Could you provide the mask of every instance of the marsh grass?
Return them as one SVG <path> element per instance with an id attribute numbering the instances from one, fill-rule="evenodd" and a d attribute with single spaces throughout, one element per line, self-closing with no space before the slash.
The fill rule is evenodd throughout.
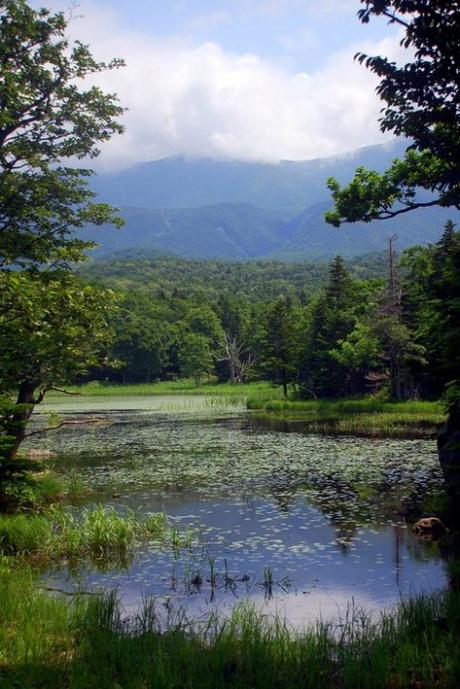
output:
<path id="1" fill-rule="evenodd" d="M 141 539 L 166 539 L 168 532 L 165 514 L 161 513 L 148 515 L 143 519 L 138 519 L 132 510 L 123 515 L 119 514 L 113 507 L 99 506 L 82 510 L 78 515 L 59 506 L 53 506 L 41 513 L 0 515 L 0 551 L 7 555 L 21 555 L 43 560 L 76 559 L 84 557 L 104 559 L 111 561 L 125 557 Z"/>
<path id="2" fill-rule="evenodd" d="M 10 510 L 19 509 L 38 510 L 67 499 L 72 501 L 76 501 L 88 493 L 88 488 L 79 476 L 77 471 L 72 471 L 65 477 L 47 469 L 43 469 L 40 473 L 27 473 L 4 482 L 0 488 L 3 495 L 3 501 Z"/>
<path id="3" fill-rule="evenodd" d="M 268 382 L 253 382 L 237 384 L 223 383 L 210 383 L 198 385 L 191 379 L 183 379 L 176 381 L 164 381 L 148 384 L 121 384 L 93 382 L 78 386 L 68 386 L 68 392 L 77 393 L 83 396 L 100 397 L 146 396 L 189 395 L 207 395 L 242 400 L 248 397 L 276 399 L 282 397 L 282 387 L 274 386 Z M 54 399 L 66 397 L 62 394 L 53 392 L 48 394 L 47 398 Z"/>
<path id="4" fill-rule="evenodd" d="M 321 622 L 303 632 L 294 633 L 283 620 L 270 618 L 246 604 L 237 605 L 229 619 L 218 619 L 215 615 L 202 622 L 190 622 L 184 612 L 175 613 L 151 599 L 145 599 L 139 612 L 128 620 L 124 614 L 115 591 L 99 596 L 51 596 L 36 587 L 32 570 L 23 564 L 4 558 L 0 562 L 0 677 L 3 689 L 59 686 L 63 689 L 179 689 L 218 689 L 230 687 L 245 689 L 406 689 L 414 687 L 445 689 L 457 687 L 460 679 L 460 599 L 457 591 L 401 603 L 392 614 L 384 612 L 377 621 L 352 606 L 344 617 L 334 623 Z"/>
<path id="5" fill-rule="evenodd" d="M 304 401 L 248 398 L 247 406 L 262 418 L 275 420 L 280 419 L 301 424 L 304 429 L 311 432 L 361 435 L 375 437 L 434 437 L 445 418 L 445 413 L 441 402 L 419 401 L 391 402 L 377 399 L 329 400 L 308 400 Z"/>

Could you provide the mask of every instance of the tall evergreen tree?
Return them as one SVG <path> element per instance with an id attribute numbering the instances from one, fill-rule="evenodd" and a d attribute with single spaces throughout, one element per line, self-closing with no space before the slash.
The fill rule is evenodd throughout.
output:
<path id="1" fill-rule="evenodd" d="M 317 396 L 334 397 L 343 394 L 345 377 L 343 364 L 330 352 L 338 346 L 339 340 L 344 340 L 353 328 L 353 320 L 351 310 L 354 292 L 353 285 L 342 257 L 336 256 L 330 265 L 329 282 L 323 294 L 318 298 L 312 311 L 308 341 L 302 364 L 301 382 L 305 393 Z"/>
<path id="2" fill-rule="evenodd" d="M 287 398 L 289 382 L 295 381 L 297 365 L 296 352 L 297 342 L 294 311 L 292 303 L 289 297 L 281 297 L 270 305 L 266 318 L 265 331 L 262 348 L 262 360 L 260 366 L 262 371 L 268 379 L 283 386 L 284 394 Z"/>

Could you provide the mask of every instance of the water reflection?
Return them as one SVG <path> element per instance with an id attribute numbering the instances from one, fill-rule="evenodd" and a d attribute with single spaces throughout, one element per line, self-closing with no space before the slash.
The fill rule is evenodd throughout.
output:
<path id="1" fill-rule="evenodd" d="M 436 546 L 417 541 L 404 523 L 402 504 L 412 494 L 435 489 L 440 480 L 433 443 L 421 440 L 412 441 L 322 437 L 248 427 L 240 408 L 196 406 L 170 408 L 171 400 L 162 401 L 156 398 L 149 409 L 146 400 L 130 409 L 114 409 L 102 429 L 67 427 L 44 442 L 60 456 L 54 466 L 65 472 L 74 467 L 92 489 L 91 501 L 105 501 L 142 512 L 165 510 L 178 528 L 194 528 L 197 534 L 192 547 L 179 552 L 147 544 L 137 552 L 128 570 L 101 573 L 89 566 L 80 568 L 77 578 L 83 589 L 117 586 L 127 610 L 136 608 L 142 595 L 154 595 L 168 607 L 184 607 L 191 617 L 212 611 L 228 612 L 237 602 L 248 597 L 268 612 L 281 612 L 296 626 L 321 616 L 325 619 L 344 611 L 351 601 L 372 611 L 389 606 L 404 596 L 444 587 L 447 578 Z M 67 570 L 51 573 L 52 586 L 75 587 L 75 574 Z M 92 402 L 91 411 L 103 412 L 109 401 Z M 86 412 L 73 407 L 71 414 Z M 112 500 L 115 491 L 121 498 Z"/>

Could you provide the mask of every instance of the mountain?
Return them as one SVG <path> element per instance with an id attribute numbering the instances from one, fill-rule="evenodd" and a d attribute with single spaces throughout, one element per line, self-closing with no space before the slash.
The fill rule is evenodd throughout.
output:
<path id="1" fill-rule="evenodd" d="M 279 248 L 272 252 L 271 257 L 281 260 L 295 260 L 299 255 L 314 259 L 326 259 L 338 254 L 348 258 L 368 253 L 379 252 L 386 248 L 388 236 L 396 234 L 398 238 L 398 248 L 403 249 L 418 244 L 424 244 L 438 241 L 447 220 L 458 218 L 458 212 L 448 208 L 430 208 L 414 210 L 409 213 L 392 219 L 370 222 L 345 223 L 339 228 L 335 228 L 324 221 L 324 212 L 331 207 L 329 202 L 320 202 L 309 207 L 284 226 L 284 240 Z"/>
<path id="2" fill-rule="evenodd" d="M 119 206 L 126 225 L 121 231 L 110 227 L 92 228 L 79 233 L 83 239 L 94 239 L 101 245 L 96 254 L 101 257 L 115 252 L 150 251 L 191 258 L 243 260 L 262 258 L 295 261 L 301 259 L 327 259 L 338 254 L 350 257 L 384 250 L 387 236 L 398 233 L 400 248 L 438 240 L 447 219 L 451 218 L 455 221 L 459 214 L 450 209 L 431 208 L 415 211 L 391 220 L 345 225 L 338 230 L 324 223 L 324 211 L 332 206 L 325 179 L 331 175 L 344 182 L 351 178 L 356 167 L 361 165 L 382 171 L 401 150 L 399 145 L 367 147 L 347 156 L 300 162 L 281 162 L 274 165 L 174 158 L 138 165 L 129 170 L 97 176 L 93 183 L 102 200 Z"/>
<path id="3" fill-rule="evenodd" d="M 159 209 L 196 208 L 221 204 L 247 204 L 260 208 L 288 214 L 292 217 L 310 205 L 330 197 L 325 180 L 333 175 L 343 182 L 349 179 L 357 166 L 362 165 L 371 169 L 382 170 L 396 157 L 400 156 L 404 147 L 398 142 L 390 145 L 366 147 L 340 157 L 317 159 L 299 162 L 287 161 L 272 164 L 175 157 L 141 164 L 118 172 L 98 174 L 91 184 L 103 201 L 120 206 Z"/>
<path id="4" fill-rule="evenodd" d="M 276 213 L 244 204 L 222 204 L 203 208 L 181 209 L 172 210 L 168 209 L 122 208 L 121 214 L 125 221 L 125 225 L 120 231 L 108 226 L 97 229 L 97 236 L 92 228 L 80 234 L 83 239 L 93 238 L 101 245 L 96 253 L 100 255 L 115 251 L 144 248 L 191 258 L 225 258 L 235 260 L 242 260 L 267 254 L 277 249 L 280 245 L 281 238 L 287 237 L 284 232 L 285 218 Z"/>

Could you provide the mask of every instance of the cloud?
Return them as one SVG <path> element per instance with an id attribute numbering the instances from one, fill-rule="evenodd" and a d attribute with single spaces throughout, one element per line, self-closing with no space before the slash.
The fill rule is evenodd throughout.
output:
<path id="1" fill-rule="evenodd" d="M 98 162 L 98 167 L 115 168 L 172 155 L 221 158 L 254 161 L 298 160 L 340 154 L 357 147 L 383 141 L 377 123 L 380 104 L 374 92 L 376 80 L 366 69 L 353 62 L 354 47 L 332 56 L 321 69 L 311 73 L 292 73 L 256 55 L 230 53 L 215 43 L 191 44 L 180 38 L 158 38 L 131 32 L 124 28 L 122 21 L 111 9 L 85 3 L 81 11 L 85 18 L 72 21 L 72 31 L 76 37 L 89 42 L 96 58 L 123 57 L 127 64 L 126 68 L 100 75 L 96 82 L 104 89 L 118 94 L 121 102 L 128 110 L 124 117 L 126 133 L 103 146 L 103 154 Z M 375 44 L 360 46 L 364 51 L 393 56 L 400 50 L 394 37 Z"/>

